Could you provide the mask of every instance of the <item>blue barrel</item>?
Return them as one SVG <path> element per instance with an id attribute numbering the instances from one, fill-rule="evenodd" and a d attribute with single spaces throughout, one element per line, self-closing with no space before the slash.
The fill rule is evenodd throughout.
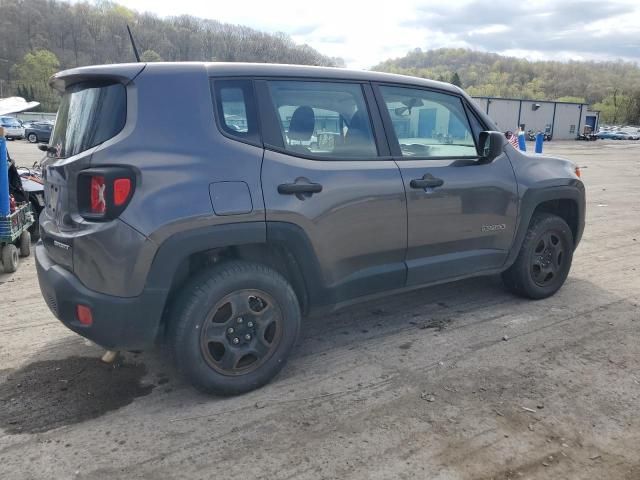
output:
<path id="1" fill-rule="evenodd" d="M 8 170 L 6 140 L 4 136 L 0 136 L 0 217 L 10 215 L 9 189 Z"/>
<path id="2" fill-rule="evenodd" d="M 522 131 L 518 133 L 518 141 L 519 149 L 522 151 L 526 151 L 526 141 L 524 131 L 523 133 Z"/>
<path id="3" fill-rule="evenodd" d="M 535 137 L 535 153 L 541 154 L 543 150 L 544 134 L 540 132 L 538 132 Z"/>

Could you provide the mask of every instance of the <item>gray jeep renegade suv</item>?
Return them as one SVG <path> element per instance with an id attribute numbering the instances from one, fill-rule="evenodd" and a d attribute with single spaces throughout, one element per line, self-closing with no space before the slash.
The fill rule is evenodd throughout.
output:
<path id="1" fill-rule="evenodd" d="M 181 371 L 202 391 L 237 395 L 265 384 L 281 369 L 297 338 L 302 317 L 379 295 L 473 276 L 502 273 L 507 289 L 535 300 L 553 295 L 564 283 L 584 227 L 585 193 L 575 165 L 566 160 L 522 154 L 509 145 L 495 126 L 464 92 L 449 84 L 390 74 L 325 68 L 256 64 L 190 63 L 140 63 L 79 68 L 60 72 L 50 82 L 63 96 L 44 167 L 46 208 L 40 217 L 41 242 L 36 246 L 37 270 L 42 293 L 52 312 L 70 329 L 109 349 L 142 349 L 166 338 Z"/>

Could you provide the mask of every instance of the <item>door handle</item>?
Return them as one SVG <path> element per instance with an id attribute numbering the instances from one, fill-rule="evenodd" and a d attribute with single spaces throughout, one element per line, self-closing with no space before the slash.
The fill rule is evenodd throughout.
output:
<path id="1" fill-rule="evenodd" d="M 436 188 L 441 186 L 445 183 L 442 179 L 433 177 L 431 174 L 426 174 L 420 179 L 411 179 L 410 184 L 411 188 L 419 189 L 432 188 Z"/>
<path id="2" fill-rule="evenodd" d="M 284 184 L 280 184 L 277 189 L 279 194 L 309 194 L 320 193 L 322 190 L 322 185 L 317 183 L 286 183 Z"/>

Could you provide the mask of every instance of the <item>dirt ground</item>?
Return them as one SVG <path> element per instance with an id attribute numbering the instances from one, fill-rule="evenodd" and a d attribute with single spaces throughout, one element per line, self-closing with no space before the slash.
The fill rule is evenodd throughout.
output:
<path id="1" fill-rule="evenodd" d="M 96 360 L 103 352 L 64 328 L 49 312 L 39 293 L 33 259 L 27 259 L 13 276 L 0 273 L 0 479 L 232 478 L 299 479 L 640 479 L 640 142 L 550 142 L 546 152 L 571 158 L 581 166 L 588 193 L 587 227 L 566 285 L 554 298 L 535 302 L 518 299 L 505 292 L 498 278 L 480 278 L 418 291 L 354 307 L 324 318 L 308 319 L 293 358 L 274 382 L 258 391 L 235 398 L 210 398 L 196 392 L 178 377 L 162 351 L 125 355 L 117 365 L 107 367 Z M 14 141 L 8 149 L 24 165 L 40 156 L 33 146 Z"/>

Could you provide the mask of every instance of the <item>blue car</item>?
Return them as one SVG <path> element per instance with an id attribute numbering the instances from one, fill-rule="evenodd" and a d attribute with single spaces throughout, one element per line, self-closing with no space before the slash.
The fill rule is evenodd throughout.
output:
<path id="1" fill-rule="evenodd" d="M 39 123 L 34 123 L 25 129 L 24 137 L 31 143 L 48 143 L 50 139 L 51 134 L 53 127 L 52 123 L 44 122 Z"/>
<path id="2" fill-rule="evenodd" d="M 626 139 L 626 136 L 620 132 L 612 131 L 601 131 L 596 134 L 596 136 L 600 139 L 610 139 L 617 140 Z"/>

